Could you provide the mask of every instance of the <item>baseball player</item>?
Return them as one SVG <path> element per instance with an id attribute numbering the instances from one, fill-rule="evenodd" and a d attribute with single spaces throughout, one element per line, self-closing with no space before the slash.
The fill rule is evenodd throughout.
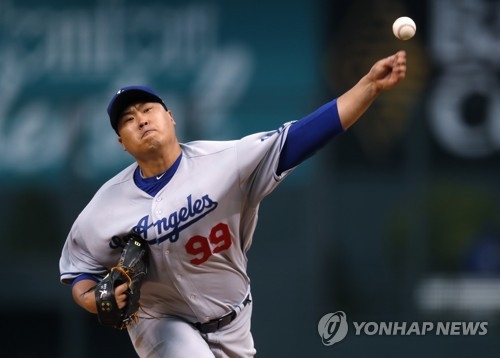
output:
<path id="1" fill-rule="evenodd" d="M 60 260 L 60 281 L 71 286 L 74 301 L 89 312 L 96 313 L 96 300 L 93 288 L 116 263 L 120 255 L 120 236 L 132 231 L 140 235 L 149 245 L 150 257 L 147 277 L 141 288 L 140 303 L 144 311 L 127 329 L 136 352 L 141 357 L 253 357 L 256 353 L 250 328 L 252 301 L 246 254 L 252 243 L 260 203 L 295 167 L 356 122 L 381 92 L 394 87 L 404 79 L 406 72 L 406 52 L 400 51 L 376 62 L 369 71 L 348 91 L 300 120 L 284 123 L 278 129 L 249 135 L 237 140 L 179 142 L 175 132 L 176 120 L 164 101 L 152 89 L 142 86 L 132 86 L 121 89 L 112 98 L 107 109 L 111 124 L 118 136 L 118 143 L 137 160 L 103 185 L 76 219 L 66 239 Z M 126 304 L 128 283 L 123 283 L 115 289 L 116 304 L 122 309 Z"/>

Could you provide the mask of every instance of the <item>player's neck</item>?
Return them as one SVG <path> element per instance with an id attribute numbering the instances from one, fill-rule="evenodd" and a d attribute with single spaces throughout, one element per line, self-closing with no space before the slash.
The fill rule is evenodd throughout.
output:
<path id="1" fill-rule="evenodd" d="M 179 151 L 175 153 L 171 153 L 170 155 L 162 156 L 158 156 L 152 160 L 142 160 L 136 159 L 140 169 L 140 174 L 142 178 L 146 178 L 157 177 L 159 180 L 165 173 L 176 161 L 181 153 L 180 149 L 179 147 Z"/>

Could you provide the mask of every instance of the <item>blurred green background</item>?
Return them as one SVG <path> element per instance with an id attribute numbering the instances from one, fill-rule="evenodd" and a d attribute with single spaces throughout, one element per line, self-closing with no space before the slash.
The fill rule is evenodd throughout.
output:
<path id="1" fill-rule="evenodd" d="M 6 357 L 136 357 L 126 333 L 99 326 L 96 318 L 75 305 L 69 288 L 59 284 L 58 258 L 71 224 L 102 183 L 133 160 L 119 147 L 106 115 L 107 102 L 120 85 L 148 84 L 162 95 L 175 116 L 181 141 L 200 139 L 234 139 L 256 131 L 276 129 L 283 122 L 298 119 L 351 87 L 377 60 L 403 48 L 408 54 L 408 77 L 397 89 L 382 94 L 360 122 L 301 166 L 262 203 L 259 224 L 248 259 L 254 299 L 253 331 L 258 357 L 444 357 L 497 356 L 500 345 L 500 226 L 499 167 L 500 129 L 500 2 L 483 0 L 371 1 L 284 0 L 243 2 L 142 0 L 60 1 L 0 0 L 0 223 L 3 233 L 0 254 L 3 276 L 1 313 L 8 325 L 2 339 Z M 355 335 L 352 325 L 346 339 L 332 346 L 323 346 L 317 324 L 326 313 L 344 311 L 349 322 L 488 322 L 488 333 L 480 336 L 396 335 Z M 392 22 L 399 16 L 411 16 L 417 24 L 417 34 L 411 41 L 399 41 L 392 35 Z"/>

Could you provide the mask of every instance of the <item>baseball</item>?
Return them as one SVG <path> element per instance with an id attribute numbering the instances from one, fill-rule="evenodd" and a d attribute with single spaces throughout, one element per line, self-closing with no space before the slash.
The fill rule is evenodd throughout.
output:
<path id="1" fill-rule="evenodd" d="M 396 19 L 393 25 L 393 32 L 396 37 L 401 40 L 409 40 L 415 35 L 416 31 L 416 25 L 414 21 L 408 17 L 404 16 Z"/>

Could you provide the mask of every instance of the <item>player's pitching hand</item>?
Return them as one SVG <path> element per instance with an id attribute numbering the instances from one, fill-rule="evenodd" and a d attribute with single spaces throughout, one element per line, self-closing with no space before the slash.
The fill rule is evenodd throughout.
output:
<path id="1" fill-rule="evenodd" d="M 399 51 L 393 55 L 380 60 L 373 65 L 368 74 L 368 79 L 374 83 L 378 91 L 392 88 L 405 78 L 407 68 L 406 57 L 406 51 Z"/>

